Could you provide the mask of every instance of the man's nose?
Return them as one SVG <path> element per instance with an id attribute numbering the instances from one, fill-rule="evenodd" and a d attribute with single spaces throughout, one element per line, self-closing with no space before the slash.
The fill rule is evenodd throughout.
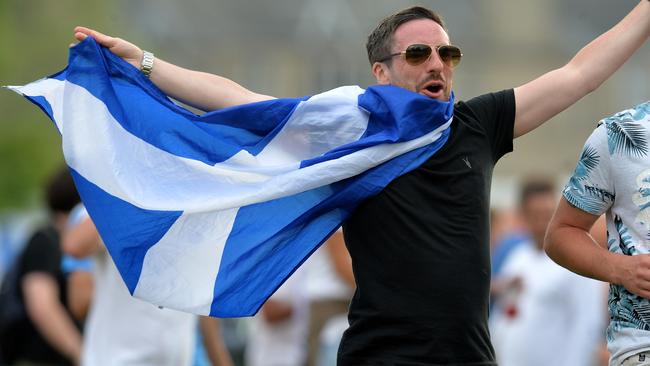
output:
<path id="1" fill-rule="evenodd" d="M 445 66 L 443 61 L 440 57 L 438 53 L 435 49 L 434 50 L 433 48 L 432 53 L 428 59 L 425 63 L 426 67 L 427 67 L 427 71 L 433 71 L 440 72 L 444 67 Z"/>

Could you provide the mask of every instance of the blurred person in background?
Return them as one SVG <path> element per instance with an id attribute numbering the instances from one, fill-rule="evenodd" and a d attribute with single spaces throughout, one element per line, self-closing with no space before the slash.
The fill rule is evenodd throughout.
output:
<path id="1" fill-rule="evenodd" d="M 81 336 L 79 328 L 67 306 L 69 286 L 62 268 L 62 252 L 60 244 L 60 236 L 67 223 L 69 213 L 80 200 L 69 171 L 65 167 L 52 177 L 46 186 L 46 201 L 49 212 L 49 221 L 46 226 L 36 231 L 29 240 L 16 262 L 13 274 L 8 274 L 7 280 L 13 282 L 7 287 L 11 293 L 3 293 L 2 309 L 0 311 L 5 318 L 5 313 L 11 306 L 4 301 L 6 297 L 17 298 L 16 309 L 18 316 L 7 323 L 7 319 L 3 319 L 2 334 L 0 334 L 0 344 L 3 363 L 14 365 L 67 365 L 78 364 L 81 350 Z"/>
<path id="2" fill-rule="evenodd" d="M 608 303 L 610 318 L 607 334 L 608 348 L 611 356 L 609 364 L 615 366 L 650 365 L 650 157 L 648 149 L 650 138 L 650 102 L 646 102 L 603 120 L 587 140 L 573 175 L 566 185 L 557 210 L 550 225 L 546 239 L 546 251 L 553 260 L 578 274 L 610 283 L 609 299 Z M 607 244 L 600 243 L 588 233 L 599 216 L 606 213 L 607 231 Z"/>
<path id="3" fill-rule="evenodd" d="M 494 314 L 503 314 L 503 309 L 496 309 L 497 304 L 499 299 L 506 289 L 516 284 L 500 278 L 502 270 L 507 257 L 521 245 L 532 245 L 530 235 L 522 221 L 520 209 L 502 208 L 493 208 L 490 212 L 490 257 L 491 271 L 490 294 L 489 312 L 490 316 L 489 321 L 490 328 L 499 315 Z M 493 337 L 495 331 L 491 330 Z M 511 280 L 518 281 L 516 278 Z"/>
<path id="4" fill-rule="evenodd" d="M 76 226 L 68 228 L 63 237 L 63 247 L 66 253 L 79 258 L 92 257 L 94 261 L 94 275 L 95 287 L 88 317 L 86 321 L 81 356 L 81 364 L 85 366 L 104 365 L 124 365 L 179 366 L 192 364 L 195 350 L 195 332 L 197 324 L 197 316 L 168 309 L 159 308 L 131 296 L 109 256 L 90 217 L 84 212 L 84 217 Z M 231 366 L 232 362 L 223 342 L 219 330 L 218 319 L 200 316 L 200 324 L 206 353 L 213 365 Z"/>
<path id="5" fill-rule="evenodd" d="M 256 315 L 251 320 L 246 348 L 246 366 L 304 366 L 306 359 L 308 322 L 309 318 L 309 310 L 305 293 L 305 278 L 304 268 L 300 268 L 289 277 L 280 287 L 264 304 Z"/>
<path id="6" fill-rule="evenodd" d="M 219 321 L 223 341 L 227 348 L 234 364 L 238 366 L 245 365 L 245 353 L 250 321 L 250 318 L 221 318 Z"/>
<path id="7" fill-rule="evenodd" d="M 78 259 L 64 254 L 62 268 L 64 274 L 67 278 L 68 288 L 67 304 L 70 312 L 74 318 L 78 323 L 83 325 L 89 310 L 94 288 L 93 269 L 92 261 L 88 259 Z"/>
<path id="8" fill-rule="evenodd" d="M 325 365 L 326 360 L 330 360 L 330 364 L 336 360 L 336 353 L 343 329 L 332 339 L 325 337 L 324 329 L 339 317 L 346 316 L 355 285 L 350 256 L 345 245 L 342 230 L 338 230 L 311 256 L 305 264 L 307 278 L 306 291 L 309 302 L 309 325 L 307 366 Z"/>
<path id="9" fill-rule="evenodd" d="M 600 333 L 603 329 L 603 313 L 605 308 L 603 284 L 577 275 L 554 263 L 543 250 L 544 236 L 554 211 L 557 199 L 553 184 L 547 179 L 534 179 L 523 184 L 520 202 L 520 211 L 532 239 L 530 243 L 518 246 L 505 261 L 501 275 L 494 281 L 504 283 L 491 320 L 493 340 L 498 361 L 500 366 L 593 366 L 597 356 Z"/>
<path id="10" fill-rule="evenodd" d="M 548 197 L 554 194 L 553 184 L 546 178 L 526 179 L 520 190 L 517 210 L 505 210 L 497 213 L 493 216 L 492 227 L 492 241 L 494 242 L 491 257 L 492 275 L 490 293 L 492 302 L 498 302 L 501 297 L 509 292 L 516 291 L 520 285 L 520 277 L 503 274 L 504 265 L 508 262 L 509 255 L 519 252 L 534 252 L 535 243 L 543 241 L 546 230 L 550 218 L 541 217 L 549 212 L 544 211 L 543 203 L 549 203 Z M 491 312 L 491 320 L 498 319 L 500 315 L 509 312 L 505 309 L 499 308 Z"/>
<path id="11" fill-rule="evenodd" d="M 235 364 L 225 343 L 222 334 L 223 328 L 219 319 L 206 316 L 199 316 L 197 335 L 197 340 L 195 343 L 195 348 L 192 365 L 195 366 L 234 366 Z"/>
<path id="12" fill-rule="evenodd" d="M 530 234 L 522 221 L 520 209 L 493 209 L 490 214 L 491 220 L 491 273 L 493 278 L 498 277 L 505 261 L 509 254 L 520 245 L 530 244 L 531 240 Z M 520 206 L 521 208 L 521 197 L 520 199 Z"/>
<path id="13" fill-rule="evenodd" d="M 65 253 L 64 252 L 62 263 L 62 269 L 67 276 L 69 288 L 68 291 L 68 306 L 72 315 L 79 323 L 83 324 L 89 311 L 94 289 L 94 277 L 93 275 L 94 267 L 92 259 L 88 257 L 82 258 L 77 258 Z M 83 204 L 79 203 L 71 210 L 65 230 L 67 230 L 79 224 L 86 217 L 86 213 Z"/>
<path id="14" fill-rule="evenodd" d="M 512 139 L 532 131 L 598 87 L 646 41 L 650 32 L 650 1 L 644 0 L 627 16 L 609 31 L 586 46 L 567 64 L 519 87 L 479 96 L 456 104 L 449 139 L 441 149 L 418 168 L 394 180 L 379 193 L 360 204 L 344 224 L 345 241 L 351 256 L 357 288 L 349 310 L 349 327 L 342 340 L 338 360 L 342 366 L 373 363 L 414 364 L 495 365 L 495 360 L 487 325 L 490 277 L 489 252 L 489 188 L 494 166 L 501 157 L 512 150 Z M 422 7 L 412 7 L 386 18 L 370 35 L 367 49 L 372 72 L 378 84 L 402 87 L 430 99 L 446 102 L 450 100 L 455 67 L 463 54 L 454 46 L 439 15 Z M 80 41 L 91 35 L 97 42 L 145 73 L 163 93 L 198 109 L 208 111 L 236 105 L 274 99 L 269 96 L 252 92 L 228 79 L 205 73 L 188 70 L 155 58 L 132 43 L 82 27 L 76 27 L 74 36 Z"/>

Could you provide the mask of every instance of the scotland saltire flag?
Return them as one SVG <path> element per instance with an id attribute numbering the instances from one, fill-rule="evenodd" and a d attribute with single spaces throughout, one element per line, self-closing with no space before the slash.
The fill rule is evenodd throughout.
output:
<path id="1" fill-rule="evenodd" d="M 306 98 L 270 100 L 197 115 L 175 104 L 135 68 L 89 38 L 71 49 L 67 68 L 53 76 L 19 87 L 9 87 L 44 109 L 61 133 L 64 155 L 84 203 L 131 294 L 160 306 L 199 314 L 224 317 L 253 315 L 294 270 L 334 232 L 361 201 L 381 191 L 389 182 L 425 162 L 448 140 L 453 112 L 453 98 L 446 104 L 393 86 L 373 86 L 365 90 L 355 86 L 343 87 Z"/>

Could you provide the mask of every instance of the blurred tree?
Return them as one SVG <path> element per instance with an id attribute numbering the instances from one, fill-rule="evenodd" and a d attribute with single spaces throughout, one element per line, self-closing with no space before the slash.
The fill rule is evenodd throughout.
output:
<path id="1" fill-rule="evenodd" d="M 21 85 L 61 70 L 66 64 L 68 45 L 73 41 L 72 30 L 75 25 L 88 24 L 108 32 L 114 32 L 121 28 L 117 21 L 118 15 L 113 2 L 90 0 L 82 2 L 69 0 L 54 1 L 42 0 L 1 0 L 0 8 L 0 85 Z M 0 110 L 2 114 L 0 121 L 0 212 L 33 205 L 40 201 L 38 196 L 45 179 L 63 163 L 58 132 L 46 116 L 23 99 L 3 89 L 0 93 Z"/>

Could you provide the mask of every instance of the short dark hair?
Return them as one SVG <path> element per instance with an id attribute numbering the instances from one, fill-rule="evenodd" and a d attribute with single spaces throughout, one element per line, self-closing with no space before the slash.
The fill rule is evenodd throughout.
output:
<path id="1" fill-rule="evenodd" d="M 379 24 L 368 37 L 366 47 L 369 61 L 371 65 L 383 59 L 389 55 L 391 51 L 391 47 L 395 30 L 401 25 L 409 21 L 420 19 L 430 19 L 436 22 L 446 31 L 446 28 L 440 15 L 435 12 L 420 6 L 415 6 L 401 11 L 385 18 Z"/>
<path id="2" fill-rule="evenodd" d="M 49 180 L 45 190 L 47 206 L 52 213 L 58 212 L 67 213 L 71 211 L 80 201 L 80 198 L 71 175 L 67 167 L 61 167 Z"/>
<path id="3" fill-rule="evenodd" d="M 524 207 L 532 197 L 540 195 L 555 194 L 555 185 L 550 179 L 546 178 L 541 178 L 533 178 L 526 180 L 522 186 L 520 193 L 519 201 L 520 207 Z"/>

